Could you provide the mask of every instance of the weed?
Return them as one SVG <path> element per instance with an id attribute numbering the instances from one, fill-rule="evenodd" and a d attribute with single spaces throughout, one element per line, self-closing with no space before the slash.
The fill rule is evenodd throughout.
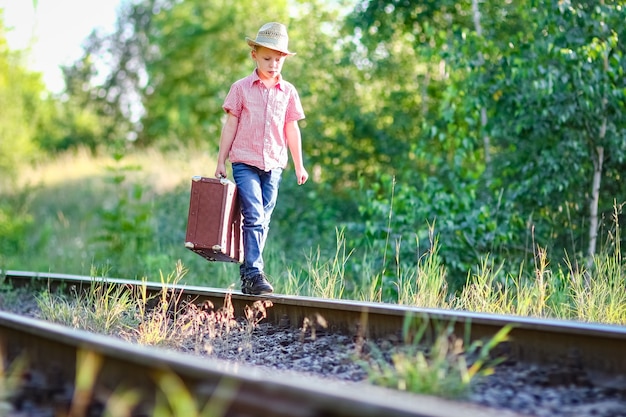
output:
<path id="1" fill-rule="evenodd" d="M 305 284 L 304 280 L 299 273 L 295 271 L 292 267 L 288 267 L 286 280 L 280 283 L 280 285 L 276 285 L 277 292 L 285 294 L 305 294 Z"/>
<path id="2" fill-rule="evenodd" d="M 179 284 L 187 271 L 179 261 L 175 271 L 165 278 L 161 274 L 162 290 L 154 306 L 147 308 L 152 302 L 147 299 L 146 286 L 142 285 L 139 291 L 137 314 L 138 326 L 127 337 L 141 344 L 154 345 L 184 345 L 197 352 L 211 354 L 217 347 L 222 350 L 231 343 L 235 335 L 243 335 L 248 337 L 248 341 L 235 348 L 241 351 L 250 346 L 249 337 L 260 321 L 267 317 L 267 309 L 273 305 L 270 300 L 256 300 L 251 307 L 247 305 L 244 310 L 245 322 L 237 322 L 230 292 L 225 295 L 223 306 L 217 310 L 211 302 L 206 302 L 199 306 L 191 301 L 182 301 L 182 291 L 176 292 L 170 289 Z"/>
<path id="3" fill-rule="evenodd" d="M 83 290 L 73 287 L 74 296 L 70 297 L 60 294 L 56 294 L 46 291 L 37 296 L 37 303 L 43 319 L 69 326 L 103 334 L 115 334 L 135 324 L 132 319 L 135 306 L 131 295 L 126 287 L 111 284 L 104 278 L 93 278 L 93 273 L 89 289 Z"/>
<path id="4" fill-rule="evenodd" d="M 222 348 L 230 344 L 231 333 L 239 330 L 238 322 L 235 317 L 231 294 L 229 292 L 225 297 L 223 307 L 216 310 L 212 303 L 208 302 L 204 304 L 201 308 L 196 308 L 189 304 L 185 314 L 181 316 L 178 323 L 181 331 L 182 340 L 190 336 L 195 345 L 195 350 L 207 352 L 209 355 L 213 352 L 215 347 Z"/>
<path id="5" fill-rule="evenodd" d="M 138 343 L 146 345 L 154 345 L 167 344 L 176 338 L 178 315 L 180 310 L 182 291 L 177 292 L 173 289 L 182 279 L 187 271 L 179 260 L 173 272 L 164 277 L 163 273 L 160 273 L 161 289 L 160 295 L 155 305 L 152 302 L 147 295 L 145 279 L 139 290 L 139 296 L 136 301 L 137 309 L 137 319 L 139 323 L 136 329 L 131 329 L 131 333 L 135 333 L 135 339 Z"/>
<path id="6" fill-rule="evenodd" d="M 591 275 L 584 269 L 576 270 L 570 265 L 569 273 L 571 282 L 572 312 L 573 318 L 582 321 L 598 322 L 614 324 L 626 324 L 626 294 L 622 268 L 615 253 L 613 256 L 595 256 L 593 263 L 595 274 Z"/>
<path id="7" fill-rule="evenodd" d="M 48 292 L 43 292 L 37 296 L 37 303 L 42 319 L 66 326 L 75 328 L 79 327 L 82 321 L 81 316 L 81 312 L 75 308 L 75 303 L 71 300 L 61 295 Z"/>
<path id="8" fill-rule="evenodd" d="M 121 265 L 132 265 L 137 253 L 145 253 L 148 242 L 153 241 L 152 228 L 150 224 L 151 214 L 151 206 L 143 200 L 146 187 L 140 182 L 128 185 L 128 175 L 134 171 L 141 170 L 141 166 L 122 163 L 123 153 L 118 151 L 114 156 L 115 164 L 109 168 L 110 175 L 106 178 L 111 184 L 116 194 L 111 203 L 100 209 L 99 215 L 102 221 L 102 226 L 99 232 L 95 237 L 95 241 L 102 243 L 101 251 L 96 256 L 108 262 L 109 259 L 129 259 Z M 132 275 L 136 268 L 118 271 L 125 275 Z"/>
<path id="9" fill-rule="evenodd" d="M 343 231 L 336 229 L 336 250 L 334 256 L 331 260 L 325 262 L 321 261 L 321 252 L 319 248 L 315 254 L 311 254 L 307 259 L 308 270 L 310 282 L 312 289 L 312 295 L 324 298 L 331 298 L 338 299 L 342 298 L 345 287 L 345 266 L 352 252 L 346 252 L 345 240 Z"/>
<path id="10" fill-rule="evenodd" d="M 463 289 L 459 297 L 455 301 L 455 308 L 478 312 L 504 313 L 511 310 L 509 303 L 508 289 L 500 282 L 499 277 L 502 270 L 502 266 L 495 267 L 488 257 L 482 260 L 476 272 L 472 275 L 468 276 L 468 283 Z"/>
<path id="11" fill-rule="evenodd" d="M 246 305 L 244 309 L 244 314 L 246 320 L 244 324 L 244 329 L 245 333 L 250 334 L 257 328 L 259 324 L 263 319 L 267 318 L 267 309 L 273 306 L 273 303 L 269 300 L 258 300 L 254 302 L 252 307 Z"/>
<path id="12" fill-rule="evenodd" d="M 400 268 L 396 274 L 397 280 L 396 284 L 398 288 L 398 304 L 438 308 L 448 308 L 447 294 L 446 269 L 442 264 L 438 254 L 439 250 L 438 240 L 434 235 L 434 228 L 431 227 L 429 235 L 430 239 L 430 246 L 428 251 L 420 256 L 414 268 L 411 269 L 407 276 L 403 275 Z M 416 236 L 418 252 L 419 254 L 419 240 Z M 399 258 L 396 264 L 400 265 Z"/>
<path id="13" fill-rule="evenodd" d="M 583 268 L 575 268 L 568 259 L 569 274 L 571 279 L 571 291 L 573 315 L 577 320 L 618 324 L 626 324 L 626 299 L 624 269 L 620 244 L 621 239 L 620 235 L 621 231 L 618 220 L 624 204 L 618 205 L 614 204 L 613 220 L 615 227 L 614 232 L 609 234 L 609 241 L 606 245 L 614 250 L 610 253 L 606 253 L 594 256 L 591 271 L 587 271 Z"/>
<path id="14" fill-rule="evenodd" d="M 474 341 L 466 349 L 462 339 L 455 338 L 453 322 L 444 328 L 433 322 L 434 338 L 431 344 L 429 331 L 431 324 L 427 318 L 417 320 L 407 316 L 403 334 L 406 343 L 390 352 L 382 351 L 373 345 L 370 359 L 364 366 L 372 383 L 409 392 L 455 398 L 465 397 L 471 388 L 472 382 L 478 377 L 492 373 L 494 368 L 503 359 L 491 358 L 491 351 L 500 343 L 506 341 L 510 326 L 501 329 L 489 342 Z"/>

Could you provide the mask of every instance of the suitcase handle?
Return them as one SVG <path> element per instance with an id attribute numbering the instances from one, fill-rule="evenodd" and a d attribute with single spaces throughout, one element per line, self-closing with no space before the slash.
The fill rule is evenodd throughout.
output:
<path id="1" fill-rule="evenodd" d="M 221 176 L 220 175 L 219 180 L 222 185 L 224 185 L 235 184 L 226 177 L 222 176 Z M 200 181 L 204 178 L 209 178 L 197 175 L 192 177 L 192 181 Z"/>
<path id="2" fill-rule="evenodd" d="M 219 179 L 221 184 L 224 185 L 228 185 L 233 183 L 227 178 L 221 175 L 220 175 Z"/>

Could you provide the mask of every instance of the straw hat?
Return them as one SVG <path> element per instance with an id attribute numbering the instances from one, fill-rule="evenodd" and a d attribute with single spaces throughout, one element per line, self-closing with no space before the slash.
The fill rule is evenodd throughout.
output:
<path id="1" fill-rule="evenodd" d="M 295 55 L 295 53 L 288 50 L 288 38 L 287 29 L 285 25 L 275 22 L 271 22 L 263 25 L 259 30 L 255 39 L 253 39 L 246 37 L 247 42 L 250 47 L 261 46 L 284 53 L 288 55 Z"/>

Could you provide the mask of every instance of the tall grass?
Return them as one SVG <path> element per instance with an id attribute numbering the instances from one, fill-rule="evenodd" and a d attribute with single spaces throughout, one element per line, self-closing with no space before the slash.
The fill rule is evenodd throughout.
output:
<path id="1" fill-rule="evenodd" d="M 89 289 L 84 290 L 73 288 L 74 296 L 69 298 L 65 296 L 46 291 L 42 292 L 37 298 L 37 304 L 43 317 L 51 321 L 71 327 L 104 334 L 116 334 L 122 329 L 131 328 L 136 324 L 131 313 L 134 308 L 134 304 L 130 294 L 125 287 L 108 284 L 106 278 L 94 278 L 91 282 Z M 91 276 L 96 277 L 95 269 Z"/>
<path id="2" fill-rule="evenodd" d="M 615 245 L 612 252 L 595 255 L 592 272 L 574 266 L 568 261 L 566 270 L 557 265 L 555 269 L 550 265 L 547 252 L 543 248 L 536 247 L 535 263 L 531 269 L 521 264 L 516 275 L 506 274 L 503 265 L 495 265 L 487 255 L 474 272 L 468 275 L 467 283 L 459 294 L 450 294 L 445 291 L 445 267 L 441 264 L 437 255 L 437 240 L 433 239 L 429 250 L 412 266 L 398 267 L 395 283 L 398 289 L 398 298 L 395 302 L 407 305 L 438 308 L 451 308 L 470 311 L 617 324 L 626 324 L 626 291 L 625 268 L 619 247 Z M 369 277 L 376 293 L 380 293 L 382 284 L 379 275 L 373 274 Z M 363 294 L 358 292 L 353 295 L 347 293 L 344 298 L 356 298 Z"/>
<path id="3" fill-rule="evenodd" d="M 356 280 L 346 275 L 345 241 L 342 234 L 338 232 L 337 247 L 333 258 L 323 261 L 318 254 L 314 263 L 308 263 L 309 270 L 299 275 L 292 272 L 290 276 L 292 289 L 305 289 L 306 295 L 334 298 L 361 299 L 372 301 L 383 301 L 422 307 L 446 308 L 480 312 L 619 324 L 626 324 L 626 282 L 624 276 L 625 267 L 618 244 L 612 246 L 612 252 L 604 252 L 594 257 L 593 272 L 574 267 L 568 260 L 566 270 L 559 265 L 552 267 L 546 250 L 537 246 L 535 250 L 535 262 L 530 268 L 521 263 L 515 276 L 506 272 L 503 264 L 495 265 L 489 256 L 484 257 L 476 269 L 468 274 L 467 283 L 459 294 L 449 294 L 446 289 L 446 270 L 438 255 L 438 241 L 432 232 L 429 249 L 412 264 L 396 259 L 396 274 L 393 284 L 397 289 L 397 300 L 381 300 L 383 281 L 381 277 L 382 272 L 375 269 L 376 262 L 367 262 L 367 256 L 361 259 L 358 270 L 369 272 Z M 307 284 L 297 280 L 303 276 L 313 277 L 315 282 Z M 620 228 L 616 225 L 617 234 Z"/>
<path id="4" fill-rule="evenodd" d="M 337 229 L 336 233 L 337 237 L 335 255 L 329 260 L 323 262 L 319 246 L 315 253 L 310 255 L 307 259 L 308 274 L 310 286 L 309 285 L 308 295 L 314 295 L 325 298 L 332 298 L 339 299 L 343 297 L 345 286 L 345 267 L 351 254 L 346 252 L 345 238 L 342 231 Z"/>
<path id="5" fill-rule="evenodd" d="M 615 225 L 614 234 L 610 237 L 613 251 L 609 253 L 604 252 L 594 256 L 591 271 L 587 271 L 584 267 L 577 268 L 568 260 L 568 270 L 570 281 L 570 294 L 572 301 L 572 317 L 578 320 L 619 324 L 626 324 L 626 283 L 625 270 L 621 252 L 620 241 L 621 228 L 618 221 L 623 205 L 614 205 L 613 220 Z"/>
<path id="6" fill-rule="evenodd" d="M 175 338 L 175 334 L 180 330 L 175 327 L 178 325 L 178 317 L 180 310 L 182 291 L 167 290 L 168 286 L 178 285 L 184 276 L 186 271 L 180 262 L 178 262 L 174 271 L 165 277 L 161 271 L 160 275 L 160 279 L 163 289 L 155 303 L 148 297 L 146 285 L 139 286 L 136 307 L 136 313 L 139 322 L 137 327 L 126 330 L 131 333 L 131 338 L 144 345 L 157 345 L 166 344 Z"/>
<path id="7" fill-rule="evenodd" d="M 418 258 L 416 264 L 405 271 L 401 268 L 402 263 L 398 255 L 400 251 L 396 250 L 397 279 L 396 283 L 398 290 L 398 304 L 410 305 L 424 307 L 434 307 L 449 308 L 446 275 L 446 270 L 439 257 L 439 246 L 438 241 L 434 233 L 434 229 L 432 226 L 429 231 L 430 244 L 428 250 Z M 416 245 L 419 249 L 419 239 L 416 237 Z"/>

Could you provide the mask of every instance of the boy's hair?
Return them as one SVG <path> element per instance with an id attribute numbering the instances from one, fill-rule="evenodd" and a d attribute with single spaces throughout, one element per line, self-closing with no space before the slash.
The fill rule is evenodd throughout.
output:
<path id="1" fill-rule="evenodd" d="M 265 47 L 258 45 L 251 45 L 251 50 L 257 52 L 259 48 L 264 48 L 272 50 L 274 49 Z M 284 56 L 288 56 L 290 54 L 285 53 L 285 52 L 273 50 Z"/>

